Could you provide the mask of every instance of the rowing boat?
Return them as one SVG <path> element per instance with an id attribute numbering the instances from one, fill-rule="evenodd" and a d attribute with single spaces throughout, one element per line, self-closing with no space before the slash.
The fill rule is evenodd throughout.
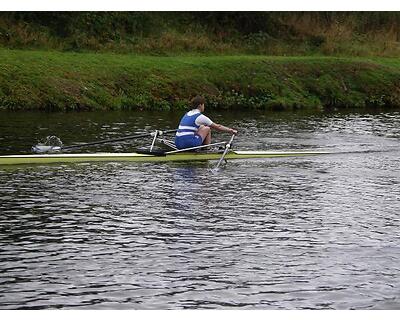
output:
<path id="1" fill-rule="evenodd" d="M 42 154 L 12 155 L 0 156 L 0 165 L 40 164 L 60 163 L 105 162 L 151 162 L 196 161 L 217 160 L 221 158 L 221 152 L 178 152 L 176 153 L 168 153 L 161 155 L 134 153 L 86 153 L 72 154 L 66 153 Z M 330 152 L 316 150 L 304 151 L 235 151 L 231 150 L 225 155 L 225 159 L 248 159 L 265 158 L 288 157 L 310 156 L 326 154 Z"/>
<path id="2" fill-rule="evenodd" d="M 0 156 L 0 165 L 42 164 L 58 163 L 107 162 L 150 162 L 193 161 L 219 160 L 216 168 L 218 168 L 223 159 L 244 159 L 267 158 L 286 157 L 309 156 L 315 155 L 328 154 L 329 152 L 320 150 L 268 151 L 237 151 L 232 149 L 232 142 L 235 136 L 233 134 L 229 142 L 219 142 L 183 149 L 178 149 L 173 142 L 162 137 L 166 134 L 175 132 L 177 130 L 156 130 L 153 132 L 144 133 L 117 138 L 97 141 L 76 145 L 64 146 L 61 140 L 55 136 L 48 136 L 45 141 L 32 147 L 32 150 L 41 154 L 13 155 L 8 155 Z M 143 147 L 132 153 L 61 153 L 65 150 L 75 150 L 83 147 L 148 137 L 149 135 L 153 138 L 150 148 Z M 156 141 L 168 149 L 154 147 Z M 204 150 L 211 147 L 216 148 L 214 151 Z"/>

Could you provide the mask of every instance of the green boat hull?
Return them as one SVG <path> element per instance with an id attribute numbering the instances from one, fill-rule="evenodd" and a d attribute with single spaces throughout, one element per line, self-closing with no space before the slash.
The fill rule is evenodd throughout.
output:
<path id="1" fill-rule="evenodd" d="M 168 154 L 164 156 L 133 153 L 104 153 L 82 154 L 50 154 L 28 155 L 20 155 L 0 156 L 0 165 L 40 164 L 90 162 L 160 162 L 183 161 L 196 161 L 217 160 L 221 157 L 221 153 L 182 152 L 178 153 Z M 321 151 L 231 151 L 225 155 L 225 159 L 248 159 L 265 158 L 288 157 L 309 156 L 325 154 L 329 152 Z"/>

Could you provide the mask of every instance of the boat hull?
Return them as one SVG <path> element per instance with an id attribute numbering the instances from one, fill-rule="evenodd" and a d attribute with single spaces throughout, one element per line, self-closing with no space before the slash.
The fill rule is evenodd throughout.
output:
<path id="1" fill-rule="evenodd" d="M 82 154 L 50 154 L 28 155 L 20 155 L 0 156 L 0 165 L 38 164 L 81 162 L 160 162 L 183 161 L 196 161 L 217 160 L 221 157 L 221 153 L 182 152 L 170 154 L 163 156 L 134 153 L 104 153 Z M 232 151 L 226 154 L 225 159 L 246 159 L 265 158 L 288 157 L 309 156 L 325 154 L 329 152 L 321 151 Z"/>

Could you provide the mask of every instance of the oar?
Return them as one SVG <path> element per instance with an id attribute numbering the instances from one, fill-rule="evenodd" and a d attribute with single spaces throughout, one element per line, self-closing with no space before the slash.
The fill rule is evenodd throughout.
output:
<path id="1" fill-rule="evenodd" d="M 83 147 L 103 144 L 128 140 L 147 137 L 150 136 L 155 135 L 153 136 L 161 135 L 167 133 L 171 133 L 176 131 L 176 129 L 174 130 L 168 130 L 164 131 L 156 130 L 155 132 L 151 132 L 142 134 L 132 135 L 122 137 L 113 139 L 102 140 L 81 144 L 77 145 L 65 146 L 66 147 L 60 146 L 37 145 L 32 148 L 34 152 L 43 153 L 43 152 L 54 151 L 68 150 L 77 149 Z"/>
<path id="2" fill-rule="evenodd" d="M 227 143 L 224 151 L 216 166 L 213 170 L 214 171 L 218 170 L 219 167 L 223 160 L 225 156 L 228 152 L 231 147 L 231 145 L 235 136 L 235 134 L 233 134 L 229 142 Z"/>

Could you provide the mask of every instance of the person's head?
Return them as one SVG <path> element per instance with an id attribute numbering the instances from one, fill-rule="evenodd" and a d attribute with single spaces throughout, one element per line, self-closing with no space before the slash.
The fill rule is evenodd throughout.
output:
<path id="1" fill-rule="evenodd" d="M 191 105 L 192 109 L 196 109 L 196 108 L 200 110 L 200 112 L 204 112 L 205 102 L 205 98 L 201 96 L 197 95 L 199 96 L 194 97 L 191 101 Z"/>

